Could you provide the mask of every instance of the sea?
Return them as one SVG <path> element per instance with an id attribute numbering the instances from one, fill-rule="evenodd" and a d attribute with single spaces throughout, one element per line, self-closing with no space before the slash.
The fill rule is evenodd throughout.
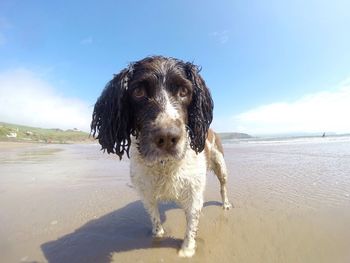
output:
<path id="1" fill-rule="evenodd" d="M 316 143 L 321 143 L 344 142 L 350 142 L 350 134 L 341 134 L 341 135 L 309 136 L 269 136 L 255 137 L 240 139 L 227 139 L 223 140 L 223 144 L 264 144 L 268 145 L 285 144 L 293 144 Z"/>

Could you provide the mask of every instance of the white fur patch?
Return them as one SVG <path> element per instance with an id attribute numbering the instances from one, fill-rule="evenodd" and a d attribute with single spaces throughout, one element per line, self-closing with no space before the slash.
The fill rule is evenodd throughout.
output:
<path id="1" fill-rule="evenodd" d="M 165 91 L 164 90 L 165 104 L 165 114 L 171 119 L 176 119 L 180 117 L 180 116 L 177 109 L 172 104 L 169 97 L 167 92 Z"/>

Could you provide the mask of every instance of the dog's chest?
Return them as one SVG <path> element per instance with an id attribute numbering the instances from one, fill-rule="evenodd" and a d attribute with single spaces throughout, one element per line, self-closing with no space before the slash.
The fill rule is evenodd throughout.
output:
<path id="1" fill-rule="evenodd" d="M 182 161 L 176 163 L 153 165 L 152 167 L 146 166 L 141 162 L 138 162 L 137 159 L 131 162 L 131 178 L 134 185 L 143 197 L 159 200 L 170 201 L 170 200 L 182 202 L 186 202 L 191 198 L 199 193 L 203 193 L 206 179 L 206 162 L 203 154 L 196 155 L 192 156 L 190 152 Z"/>

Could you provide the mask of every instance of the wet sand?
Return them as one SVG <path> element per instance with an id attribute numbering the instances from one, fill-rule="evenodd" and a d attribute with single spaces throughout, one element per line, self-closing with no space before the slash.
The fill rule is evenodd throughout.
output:
<path id="1" fill-rule="evenodd" d="M 219 184 L 214 176 L 209 173 L 205 198 L 205 204 L 200 221 L 197 254 L 190 260 L 177 258 L 177 250 L 181 243 L 185 229 L 185 220 L 183 211 L 173 204 L 163 204 L 160 208 L 167 238 L 158 241 L 152 240 L 150 220 L 130 183 L 128 172 L 128 161 L 119 162 L 117 158 L 100 152 L 98 145 L 53 145 L 0 143 L 0 262 L 42 262 L 59 263 L 82 262 L 106 263 L 113 262 L 302 262 L 350 262 L 350 141 L 334 142 L 325 142 L 274 144 L 224 144 L 226 159 L 229 171 L 229 196 L 235 207 L 229 211 L 223 211 L 220 206 Z"/>

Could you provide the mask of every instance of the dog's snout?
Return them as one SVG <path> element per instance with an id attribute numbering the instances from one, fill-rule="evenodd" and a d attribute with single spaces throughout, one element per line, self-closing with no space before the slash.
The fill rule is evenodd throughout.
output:
<path id="1" fill-rule="evenodd" d="M 154 134 L 154 141 L 158 148 L 167 151 L 171 151 L 177 144 L 180 139 L 181 135 L 181 131 L 179 127 L 173 126 L 175 127 L 163 128 Z"/>

